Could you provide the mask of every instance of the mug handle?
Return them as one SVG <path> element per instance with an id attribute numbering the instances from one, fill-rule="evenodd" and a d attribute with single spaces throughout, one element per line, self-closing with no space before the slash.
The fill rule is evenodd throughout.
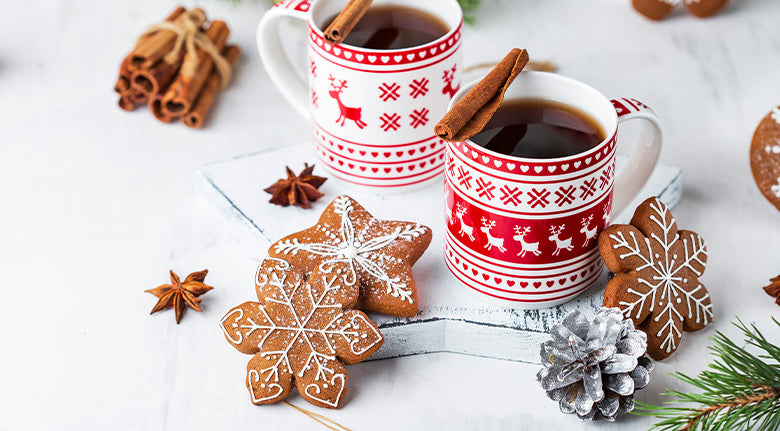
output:
<path id="1" fill-rule="evenodd" d="M 611 213 L 615 215 L 620 214 L 637 195 L 646 183 L 658 162 L 662 145 L 662 132 L 659 120 L 652 110 L 645 104 L 635 99 L 629 98 L 612 99 L 611 101 L 618 115 L 618 124 L 631 120 L 642 120 L 648 127 L 642 131 L 640 138 L 627 163 L 615 180 L 612 209 Z"/>
<path id="2" fill-rule="evenodd" d="M 257 44 L 260 57 L 271 80 L 285 97 L 302 116 L 309 119 L 308 94 L 308 84 L 300 78 L 282 47 L 279 30 L 280 23 L 284 20 L 295 20 L 307 23 L 310 16 L 310 0 L 286 0 L 271 7 L 263 16 L 258 25 L 257 32 Z"/>

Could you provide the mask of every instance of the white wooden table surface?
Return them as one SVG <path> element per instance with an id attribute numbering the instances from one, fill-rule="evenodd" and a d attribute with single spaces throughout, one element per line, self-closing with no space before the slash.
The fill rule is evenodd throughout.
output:
<path id="1" fill-rule="evenodd" d="M 0 430 L 103 429 L 134 430 L 319 429 L 317 424 L 285 405 L 252 406 L 243 382 L 248 358 L 227 345 L 217 323 L 227 309 L 252 297 L 253 275 L 258 260 L 235 239 L 208 202 L 195 191 L 195 168 L 203 163 L 307 139 L 308 127 L 270 84 L 255 52 L 253 32 L 266 4 L 248 0 L 238 7 L 214 0 L 196 2 L 214 17 L 225 17 L 245 54 L 204 131 L 157 123 L 145 109 L 129 114 L 118 109 L 112 89 L 120 59 L 131 47 L 135 35 L 175 7 L 173 1 L 69 1 L 4 1 L 0 22 L 0 354 Z M 528 48 L 534 57 L 555 60 L 561 73 L 588 82 L 609 96 L 637 97 L 654 108 L 662 120 L 667 141 L 661 160 L 684 168 L 686 189 L 675 213 L 682 226 L 699 231 L 709 243 L 710 261 L 703 280 L 712 293 L 717 322 L 703 332 L 686 334 L 678 353 L 657 366 L 651 384 L 637 395 L 640 400 L 659 403 L 666 387 L 682 388 L 667 372 L 697 373 L 708 359 L 706 337 L 716 329 L 736 335 L 728 321 L 737 315 L 764 328 L 768 336 L 780 340 L 780 332 L 769 320 L 780 311 L 759 288 L 780 271 L 780 214 L 765 201 L 751 181 L 747 153 L 754 126 L 780 99 L 780 2 L 765 0 L 733 0 L 726 13 L 705 21 L 680 13 L 662 23 L 651 23 L 632 11 L 627 0 L 486 0 L 465 36 L 465 64 L 494 60 L 515 46 Z M 354 430 L 439 429 L 647 429 L 653 420 L 629 415 L 615 425 L 583 423 L 559 412 L 533 379 L 538 367 L 520 363 L 444 353 L 369 362 L 350 367 L 350 389 L 344 408 L 323 413 Z M 178 327 L 171 311 L 148 317 L 156 298 L 142 291 L 166 282 L 169 267 L 182 275 L 208 267 L 207 282 L 217 288 L 203 297 L 204 314 L 188 311 Z M 289 401 L 308 407 L 298 396 Z"/>

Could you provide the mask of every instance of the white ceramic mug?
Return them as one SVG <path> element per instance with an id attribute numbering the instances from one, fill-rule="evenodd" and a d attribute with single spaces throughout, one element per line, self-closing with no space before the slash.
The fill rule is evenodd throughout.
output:
<path id="1" fill-rule="evenodd" d="M 354 184 L 396 190 L 418 187 L 433 182 L 444 170 L 444 143 L 433 133 L 433 125 L 446 113 L 448 102 L 460 87 L 462 11 L 455 0 L 374 0 L 373 5 L 393 4 L 420 9 L 437 17 L 451 29 L 437 40 L 415 47 L 390 50 L 376 50 L 342 44 L 332 45 L 323 38 L 323 26 L 346 5 L 347 0 L 287 0 L 270 9 L 263 17 L 258 26 L 257 39 L 260 56 L 271 79 L 296 110 L 312 122 L 314 151 L 331 174 Z M 309 83 L 302 81 L 283 49 L 279 25 L 285 18 L 306 22 L 309 62 L 306 68 Z"/>
<path id="2" fill-rule="evenodd" d="M 604 141 L 587 151 L 562 158 L 538 159 L 516 157 L 491 151 L 469 140 L 447 144 L 445 186 L 447 221 L 445 259 L 450 272 L 470 290 L 487 301 L 514 308 L 543 308 L 566 302 L 586 290 L 600 275 L 603 264 L 597 248 L 597 234 L 608 224 L 610 215 L 622 212 L 643 187 L 657 164 L 661 148 L 661 129 L 657 118 L 647 106 L 634 99 L 609 99 L 588 85 L 560 75 L 542 72 L 521 72 L 505 94 L 505 101 L 527 98 L 557 101 L 573 107 L 587 114 L 600 125 L 605 134 Z M 615 164 L 618 125 L 627 120 L 640 120 L 650 126 L 640 145 L 636 145 L 628 162 L 616 179 Z M 452 100 L 452 105 L 474 86 L 475 82 L 465 86 Z"/>

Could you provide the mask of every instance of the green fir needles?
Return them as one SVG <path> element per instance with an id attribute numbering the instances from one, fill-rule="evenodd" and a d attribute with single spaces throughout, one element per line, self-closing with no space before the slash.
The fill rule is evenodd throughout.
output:
<path id="1" fill-rule="evenodd" d="M 755 355 L 740 347 L 719 331 L 711 339 L 714 344 L 710 348 L 716 359 L 695 378 L 679 373 L 671 373 L 678 379 L 700 389 L 702 393 L 686 393 L 674 391 L 664 394 L 675 396 L 676 400 L 657 406 L 637 402 L 638 408 L 632 413 L 653 416 L 662 419 L 651 429 L 658 430 L 701 431 L 774 430 L 780 428 L 780 348 L 766 339 L 754 325 L 747 326 L 737 317 L 737 323 L 732 323 L 744 333 L 745 344 L 760 351 Z M 682 402 L 688 406 L 668 406 Z M 774 323 L 780 327 L 780 322 L 773 318 Z"/>
<path id="2" fill-rule="evenodd" d="M 481 2 L 481 0 L 457 0 L 463 10 L 464 18 L 463 16 L 464 21 L 468 24 L 475 24 L 475 18 L 474 14 Z"/>

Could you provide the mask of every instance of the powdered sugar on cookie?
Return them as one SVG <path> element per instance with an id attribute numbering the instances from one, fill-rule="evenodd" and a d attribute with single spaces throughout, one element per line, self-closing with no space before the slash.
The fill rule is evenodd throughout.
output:
<path id="1" fill-rule="evenodd" d="M 400 316 L 413 316 L 418 310 L 416 287 L 411 272 L 411 266 L 420 256 L 430 242 L 431 236 L 430 228 L 414 223 L 377 220 L 351 198 L 347 196 L 339 196 L 327 207 L 316 226 L 289 236 L 273 244 L 268 252 L 271 256 L 283 258 L 307 271 L 318 267 L 325 269 L 337 263 L 347 263 L 352 274 L 361 282 L 360 308 Z"/>

